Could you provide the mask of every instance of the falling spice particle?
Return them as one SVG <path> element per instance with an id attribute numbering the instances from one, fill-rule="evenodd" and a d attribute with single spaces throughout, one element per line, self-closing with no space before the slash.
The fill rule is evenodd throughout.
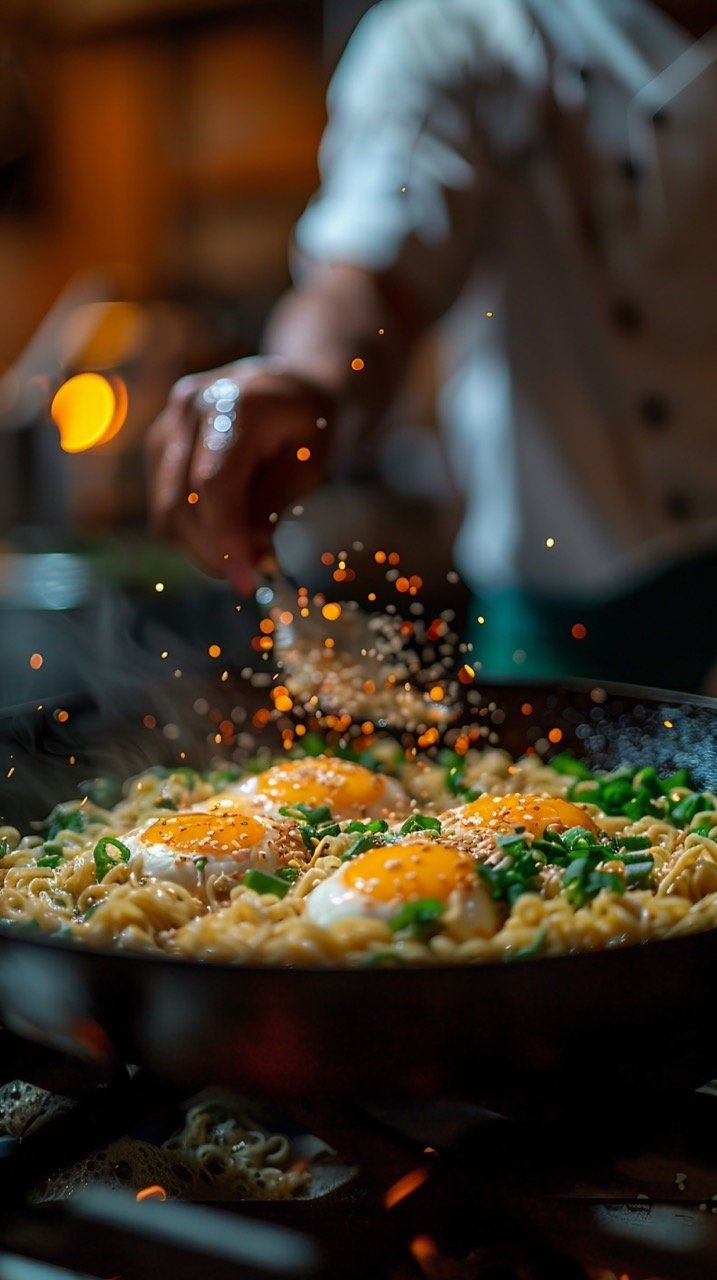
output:
<path id="1" fill-rule="evenodd" d="M 546 548 L 552 549 L 555 545 L 555 539 L 552 537 L 548 537 L 545 542 Z"/>
<path id="2" fill-rule="evenodd" d="M 338 603 L 325 603 L 322 608 L 322 616 L 328 621 L 335 621 L 339 619 L 342 613 L 342 606 Z"/>
<path id="3" fill-rule="evenodd" d="M 664 720 L 663 723 L 664 727 L 668 728 L 669 729 L 673 728 L 673 722 L 669 720 Z"/>
<path id="4" fill-rule="evenodd" d="M 34 653 L 30 656 L 29 663 L 30 668 L 34 670 L 38 670 L 42 667 L 44 659 L 40 653 Z"/>
<path id="5" fill-rule="evenodd" d="M 429 1169 L 418 1167 L 409 1172 L 388 1188 L 384 1195 L 384 1206 L 388 1211 L 412 1193 L 426 1181 L 429 1176 Z"/>
<path id="6" fill-rule="evenodd" d="M 571 629 L 571 634 L 574 639 L 581 640 L 585 638 L 587 634 L 587 629 L 583 623 L 575 623 Z"/>
<path id="7" fill-rule="evenodd" d="M 357 357 L 351 360 L 351 366 L 352 370 L 356 371 L 360 371 L 364 369 L 365 363 L 363 359 L 359 357 Z"/>
<path id="8" fill-rule="evenodd" d="M 296 455 L 297 459 L 301 462 L 305 462 L 309 460 L 311 456 L 311 451 L 308 447 L 304 446 L 297 449 Z"/>
<path id="9" fill-rule="evenodd" d="M 556 744 L 563 740 L 563 731 L 557 727 L 553 727 L 548 733 L 548 739 L 552 744 Z"/>
<path id="10" fill-rule="evenodd" d="M 210 657 L 214 658 L 218 658 L 221 654 L 222 651 L 220 646 L 217 644 L 211 644 L 208 648 L 208 653 Z"/>
<path id="11" fill-rule="evenodd" d="M 489 310 L 484 313 L 486 318 L 493 318 L 494 312 Z"/>
<path id="12" fill-rule="evenodd" d="M 199 500 L 199 494 L 194 491 L 190 491 L 187 496 L 187 503 L 190 505 L 195 505 Z"/>
<path id="13" fill-rule="evenodd" d="M 155 1184 L 143 1188 L 136 1193 L 135 1201 L 140 1202 L 146 1199 L 156 1199 L 162 1201 L 166 1201 L 168 1197 L 166 1190 L 160 1185 Z"/>
<path id="14" fill-rule="evenodd" d="M 155 583 L 155 588 L 154 588 L 157 593 L 160 593 L 164 591 L 165 587 L 164 583 L 160 581 Z"/>
<path id="15" fill-rule="evenodd" d="M 69 719 L 69 714 L 66 710 L 60 709 L 55 712 L 55 720 L 61 723 L 66 723 Z"/>
<path id="16" fill-rule="evenodd" d="M 146 714 L 143 718 L 142 722 L 145 728 L 150 729 L 150 730 L 156 728 L 157 724 L 157 721 L 155 716 L 151 714 Z"/>

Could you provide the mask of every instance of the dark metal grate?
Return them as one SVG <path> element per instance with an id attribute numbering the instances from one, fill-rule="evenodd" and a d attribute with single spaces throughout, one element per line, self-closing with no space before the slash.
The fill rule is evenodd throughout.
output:
<path id="1" fill-rule="evenodd" d="M 429 1106 L 374 1103 L 328 1108 L 315 1101 L 293 1109 L 296 1124 L 328 1141 L 359 1170 L 346 1184 L 312 1201 L 205 1204 L 137 1202 L 133 1194 L 91 1184 L 62 1204 L 29 1204 L 27 1195 L 36 1182 L 122 1134 L 152 1133 L 159 1143 L 175 1124 L 182 1099 L 179 1091 L 143 1072 L 124 1068 L 108 1076 L 0 1031 L 2 1078 L 28 1081 L 68 1099 L 68 1106 L 14 1139 L 0 1137 L 0 1277 L 4 1280 L 64 1280 L 73 1275 L 148 1280 L 165 1271 L 175 1278 L 301 1276 L 418 1280 L 593 1280 L 599 1273 L 682 1280 L 712 1279 L 717 1266 L 717 1098 L 713 1088 L 654 1101 L 646 1094 L 620 1106 L 618 1069 L 601 1099 L 587 1098 L 566 1110 L 547 1098 L 539 1115 L 516 1119 L 474 1103 L 441 1098 Z"/>

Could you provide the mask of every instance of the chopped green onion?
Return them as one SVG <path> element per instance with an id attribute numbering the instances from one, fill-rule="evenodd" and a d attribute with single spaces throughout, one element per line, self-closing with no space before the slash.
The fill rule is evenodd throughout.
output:
<path id="1" fill-rule="evenodd" d="M 679 826 L 688 826 L 699 812 L 714 810 L 714 803 L 709 796 L 701 794 L 694 794 L 683 797 L 672 809 L 671 814 L 672 820 Z"/>
<path id="2" fill-rule="evenodd" d="M 62 851 L 58 853 L 54 853 L 46 854 L 37 859 L 36 865 L 39 867 L 47 867 L 55 870 L 59 864 L 63 861 L 63 856 Z"/>
<path id="3" fill-rule="evenodd" d="M 236 782 L 241 776 L 241 770 L 235 767 L 227 767 L 208 772 L 204 776 L 205 780 L 213 787 L 215 791 L 219 791 L 231 783 Z"/>
<path id="4" fill-rule="evenodd" d="M 111 836 L 101 837 L 93 852 L 93 856 L 95 864 L 97 881 L 99 884 L 111 870 L 122 863 L 127 863 L 131 855 L 130 850 L 121 840 Z M 111 846 L 117 849 L 119 856 L 114 856 L 107 851 Z"/>
<path id="5" fill-rule="evenodd" d="M 418 831 L 435 831 L 440 833 L 441 829 L 441 821 L 434 817 L 417 814 L 413 814 L 403 823 L 400 829 L 400 834 L 405 835 Z"/>
<path id="6" fill-rule="evenodd" d="M 345 862 L 352 860 L 361 854 L 377 846 L 377 838 L 370 834 L 359 836 L 356 840 L 340 857 L 340 861 Z"/>
<path id="7" fill-rule="evenodd" d="M 544 926 L 536 934 L 535 938 L 530 942 L 510 955 L 508 958 L 510 962 L 531 958 L 540 954 L 544 947 L 547 935 L 547 930 Z"/>
<path id="8" fill-rule="evenodd" d="M 364 962 L 363 967 L 368 968 L 383 968 L 400 967 L 405 964 L 404 960 L 396 953 L 389 950 L 378 950 L 369 954 Z"/>
<path id="9" fill-rule="evenodd" d="M 84 832 L 93 820 L 82 808 L 78 807 L 69 808 L 63 805 L 58 805 L 52 811 L 49 816 L 42 825 L 41 830 L 45 840 L 53 840 L 60 832 L 65 830 L 79 833 Z"/>
<path id="10" fill-rule="evenodd" d="M 626 864 L 625 871 L 626 883 L 629 888 L 647 888 L 654 869 L 654 858 L 650 857 L 642 860 Z"/>
<path id="11" fill-rule="evenodd" d="M 208 859 L 205 857 L 197 858 L 194 864 L 197 871 L 203 871 L 207 864 Z"/>
<path id="12" fill-rule="evenodd" d="M 122 795 L 122 785 L 119 779 L 111 775 L 105 775 L 86 780 L 78 784 L 78 789 L 82 794 L 87 796 L 92 803 L 103 809 L 109 809 L 118 803 Z"/>
<path id="13" fill-rule="evenodd" d="M 244 877 L 243 884 L 253 891 L 259 894 L 272 894 L 282 899 L 289 891 L 290 886 L 284 878 L 256 869 L 250 869 Z"/>
<path id="14" fill-rule="evenodd" d="M 295 867 L 288 866 L 277 869 L 276 876 L 289 885 L 294 884 L 299 878 L 301 873 L 299 869 Z"/>
<path id="15" fill-rule="evenodd" d="M 389 923 L 391 929 L 395 932 L 405 929 L 409 929 L 413 936 L 422 941 L 426 941 L 441 929 L 440 923 L 444 910 L 444 904 L 437 899 L 425 898 L 405 903 Z"/>
<path id="16" fill-rule="evenodd" d="M 612 844 L 619 856 L 622 856 L 623 852 L 632 852 L 645 850 L 651 847 L 652 843 L 649 836 L 626 836 L 618 835 L 612 838 Z"/>
<path id="17" fill-rule="evenodd" d="M 584 780 L 591 779 L 593 775 L 590 769 L 581 761 L 575 758 L 571 751 L 564 751 L 555 756 L 549 761 L 550 767 L 554 769 L 558 774 L 572 776 Z"/>

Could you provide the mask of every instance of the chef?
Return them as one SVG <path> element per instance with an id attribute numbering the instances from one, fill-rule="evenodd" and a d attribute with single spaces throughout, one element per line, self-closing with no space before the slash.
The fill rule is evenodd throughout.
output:
<path id="1" fill-rule="evenodd" d="M 267 540 L 266 514 L 321 480 L 339 426 L 359 431 L 391 402 L 417 337 L 440 320 L 446 354 L 439 405 L 451 463 L 467 505 L 455 550 L 456 563 L 475 593 L 471 637 L 484 674 L 534 677 L 579 674 L 690 689 L 700 687 L 717 653 L 712 599 L 717 583 L 717 30 L 716 0 L 384 0 L 370 11 L 355 32 L 329 89 L 329 122 L 320 153 L 322 186 L 294 230 L 292 291 L 279 302 L 267 329 L 264 355 L 179 381 L 149 436 L 153 516 L 158 532 L 181 540 L 208 572 L 225 573 L 241 592 L 252 589 L 253 567 Z"/>

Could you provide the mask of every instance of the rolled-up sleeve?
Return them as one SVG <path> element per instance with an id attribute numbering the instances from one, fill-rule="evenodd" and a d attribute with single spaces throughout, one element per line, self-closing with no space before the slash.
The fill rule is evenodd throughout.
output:
<path id="1" fill-rule="evenodd" d="M 479 33 L 468 6 L 445 0 L 383 0 L 359 25 L 332 80 L 328 97 L 329 121 L 320 150 L 321 187 L 296 226 L 295 241 L 299 259 L 349 263 L 398 277 L 430 316 L 443 312 L 457 294 L 474 260 L 482 188 L 490 179 L 490 160 L 477 122 L 476 87 L 485 87 L 493 77 L 490 55 L 480 48 Z"/>

